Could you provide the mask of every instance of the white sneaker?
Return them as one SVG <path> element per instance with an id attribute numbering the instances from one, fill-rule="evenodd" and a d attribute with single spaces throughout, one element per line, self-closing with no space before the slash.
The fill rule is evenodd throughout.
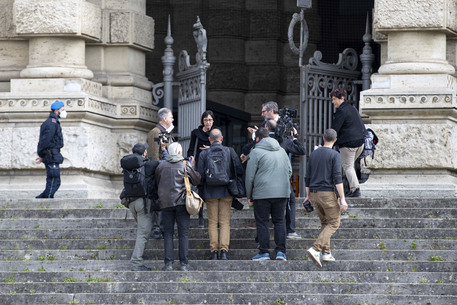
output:
<path id="1" fill-rule="evenodd" d="M 320 261 L 320 252 L 317 251 L 312 247 L 308 249 L 307 252 L 309 256 L 314 262 L 318 267 L 322 268 L 322 265 Z"/>
<path id="2" fill-rule="evenodd" d="M 322 261 L 327 262 L 335 261 L 335 259 L 332 255 L 331 253 L 325 253 L 325 251 L 322 255 Z"/>
<path id="3" fill-rule="evenodd" d="M 301 236 L 299 235 L 295 232 L 291 233 L 288 233 L 286 237 L 288 239 L 301 239 Z"/>

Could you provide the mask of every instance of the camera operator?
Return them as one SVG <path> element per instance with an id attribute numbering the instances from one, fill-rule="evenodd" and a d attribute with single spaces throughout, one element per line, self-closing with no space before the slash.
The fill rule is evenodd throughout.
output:
<path id="1" fill-rule="evenodd" d="M 278 135 L 277 122 L 271 119 L 266 121 L 265 127 L 269 130 L 270 136 L 276 139 L 289 156 L 289 161 L 292 155 L 305 155 L 305 148 L 303 144 L 296 138 L 297 132 L 295 128 L 291 129 L 289 137 L 283 135 L 280 130 Z M 287 239 L 302 239 L 295 231 L 295 223 L 296 205 L 295 194 L 293 190 L 292 186 L 290 186 L 291 189 L 289 202 L 286 206 L 286 221 Z"/>
<path id="2" fill-rule="evenodd" d="M 173 115 L 171 110 L 167 108 L 161 108 L 158 112 L 159 123 L 148 133 L 147 138 L 147 143 L 149 146 L 147 150 L 148 157 L 154 161 L 158 161 L 165 155 L 163 150 L 167 150 L 169 145 L 174 142 L 174 138 L 172 137 L 171 132 L 174 128 L 173 123 Z M 163 238 L 161 220 L 161 211 L 152 211 L 152 221 L 153 225 L 151 233 L 151 238 L 155 239 L 159 239 Z"/>

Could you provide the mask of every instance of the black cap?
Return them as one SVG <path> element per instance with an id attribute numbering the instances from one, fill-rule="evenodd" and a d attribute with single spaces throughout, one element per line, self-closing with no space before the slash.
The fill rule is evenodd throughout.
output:
<path id="1" fill-rule="evenodd" d="M 133 146 L 132 151 L 134 153 L 136 153 L 140 155 L 144 155 L 143 154 L 147 149 L 149 147 L 148 144 L 144 143 L 138 143 Z"/>

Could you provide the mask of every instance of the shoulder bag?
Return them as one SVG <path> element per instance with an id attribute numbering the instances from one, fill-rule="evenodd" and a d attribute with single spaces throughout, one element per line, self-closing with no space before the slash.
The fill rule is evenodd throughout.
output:
<path id="1" fill-rule="evenodd" d="M 191 215 L 196 215 L 199 211 L 201 208 L 203 204 L 203 200 L 196 192 L 191 189 L 190 182 L 187 173 L 187 163 L 188 162 L 184 161 L 184 168 L 185 174 L 184 179 L 186 190 L 186 194 L 185 203 L 187 212 Z"/>

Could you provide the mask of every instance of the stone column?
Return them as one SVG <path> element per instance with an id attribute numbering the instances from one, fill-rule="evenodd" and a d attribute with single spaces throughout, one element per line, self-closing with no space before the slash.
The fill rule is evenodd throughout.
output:
<path id="1" fill-rule="evenodd" d="M 457 83 L 454 66 L 448 62 L 454 55 L 449 54 L 455 47 L 446 45 L 457 35 L 457 7 L 454 0 L 375 0 L 374 21 L 375 39 L 380 39 L 385 57 L 378 72 L 372 76 L 372 89 L 361 92 L 360 111 L 369 117 L 370 126 L 377 134 L 380 140 L 374 161 L 370 162 L 371 176 L 362 187 L 363 196 L 395 196 L 452 197 L 456 196 L 457 148 L 456 99 Z"/>

